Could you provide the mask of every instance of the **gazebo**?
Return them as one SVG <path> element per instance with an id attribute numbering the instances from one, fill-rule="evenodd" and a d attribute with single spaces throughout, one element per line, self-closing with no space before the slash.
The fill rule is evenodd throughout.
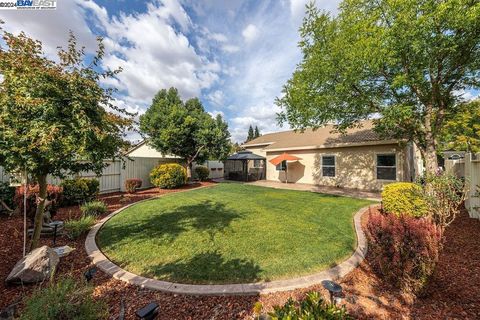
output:
<path id="1" fill-rule="evenodd" d="M 241 151 L 228 157 L 225 162 L 224 167 L 224 178 L 228 180 L 245 181 L 253 181 L 265 179 L 266 173 L 266 158 L 262 156 L 253 153 L 249 151 Z"/>

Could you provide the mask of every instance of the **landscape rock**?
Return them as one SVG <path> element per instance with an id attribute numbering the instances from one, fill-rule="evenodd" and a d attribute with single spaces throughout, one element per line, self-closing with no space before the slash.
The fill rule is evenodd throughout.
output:
<path id="1" fill-rule="evenodd" d="M 35 249 L 19 261 L 16 264 L 6 279 L 6 283 L 37 283 L 49 279 L 59 262 L 59 256 L 55 251 L 47 246 L 42 246 L 42 247 Z"/>

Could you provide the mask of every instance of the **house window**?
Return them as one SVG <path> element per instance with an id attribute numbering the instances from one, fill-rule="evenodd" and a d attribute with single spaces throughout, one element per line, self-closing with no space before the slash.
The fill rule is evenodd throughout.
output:
<path id="1" fill-rule="evenodd" d="M 396 180 L 396 155 L 394 154 L 378 154 L 376 160 L 376 171 L 377 179 L 382 180 Z"/>
<path id="2" fill-rule="evenodd" d="M 281 163 L 276 166 L 276 170 L 279 171 L 285 171 L 286 169 L 286 161 L 282 161 Z"/>
<path id="3" fill-rule="evenodd" d="M 259 159 L 255 159 L 254 162 L 254 167 L 256 168 L 260 168 L 261 166 L 261 161 L 263 161 Z"/>
<path id="4" fill-rule="evenodd" d="M 322 156 L 322 175 L 325 177 L 335 177 L 335 156 Z"/>

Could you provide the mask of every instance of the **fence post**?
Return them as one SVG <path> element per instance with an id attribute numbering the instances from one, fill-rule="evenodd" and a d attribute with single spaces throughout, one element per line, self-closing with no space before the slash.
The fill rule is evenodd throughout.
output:
<path id="1" fill-rule="evenodd" d="M 129 163 L 130 160 L 126 158 L 124 163 L 121 162 L 120 165 L 120 191 L 123 192 L 125 191 L 125 185 L 124 187 L 125 177 L 125 172 Z"/>

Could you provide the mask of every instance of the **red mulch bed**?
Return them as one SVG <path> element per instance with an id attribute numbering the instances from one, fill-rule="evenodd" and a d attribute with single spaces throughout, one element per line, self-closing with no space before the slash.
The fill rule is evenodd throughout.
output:
<path id="1" fill-rule="evenodd" d="M 480 220 L 470 219 L 464 211 L 446 231 L 447 240 L 437 268 L 422 297 L 416 298 L 402 294 L 381 281 L 372 271 L 367 262 L 363 262 L 359 267 L 340 280 L 346 294 L 345 304 L 352 315 L 361 319 L 444 319 L 449 318 L 480 319 L 480 240 Z M 107 301 L 112 319 L 117 319 L 120 309 L 120 301 L 124 301 L 126 309 L 126 319 L 135 319 L 134 312 L 153 300 L 160 304 L 161 312 L 161 319 L 252 319 L 252 309 L 255 302 L 260 301 L 268 312 L 273 305 L 282 304 L 290 297 L 297 299 L 302 298 L 307 291 L 318 290 L 327 296 L 326 292 L 319 286 L 279 293 L 257 296 L 186 296 L 145 290 L 114 279 L 99 271 L 92 282 L 95 286 L 95 298 Z M 3 280 L 22 255 L 22 219 L 18 217 L 0 217 L 0 274 Z M 85 235 L 74 242 L 64 237 L 57 240 L 57 245 L 67 244 L 77 249 L 68 256 L 61 259 L 57 276 L 68 274 L 81 278 L 84 272 L 91 264 L 84 249 Z M 110 212 L 130 203 L 161 194 L 180 191 L 170 190 L 149 189 L 130 195 L 119 193 L 104 195 L 99 197 L 108 204 Z M 0 309 L 28 295 L 36 286 L 6 286 L 0 281 Z M 56 218 L 63 219 L 80 214 L 78 207 L 61 208 Z M 44 244 L 51 245 L 52 239 L 41 239 Z M 179 190 L 199 186 L 187 186 Z M 213 183 L 202 183 L 203 187 Z M 367 221 L 366 214 L 363 223 Z"/>

